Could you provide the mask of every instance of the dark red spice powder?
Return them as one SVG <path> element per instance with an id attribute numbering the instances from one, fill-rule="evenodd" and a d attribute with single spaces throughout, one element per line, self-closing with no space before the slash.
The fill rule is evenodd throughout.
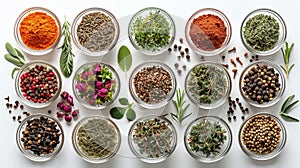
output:
<path id="1" fill-rule="evenodd" d="M 215 15 L 209 14 L 204 14 L 206 15 L 202 15 L 195 19 L 193 21 L 191 24 L 189 34 L 194 45 L 198 48 L 205 51 L 211 51 L 220 48 L 226 39 L 227 33 L 226 31 L 227 29 L 222 19 Z"/>

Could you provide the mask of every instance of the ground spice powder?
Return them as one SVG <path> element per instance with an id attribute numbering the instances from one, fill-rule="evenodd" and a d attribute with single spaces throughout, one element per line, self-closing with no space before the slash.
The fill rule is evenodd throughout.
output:
<path id="1" fill-rule="evenodd" d="M 50 47 L 55 42 L 58 37 L 58 31 L 59 33 L 58 27 L 54 19 L 50 16 L 43 12 L 35 12 L 26 16 L 22 21 L 19 28 L 21 38 L 24 44 L 28 47 L 34 50 L 44 50 Z"/>
<path id="2" fill-rule="evenodd" d="M 227 29 L 222 20 L 218 16 L 210 14 L 205 14 L 207 15 L 202 15 L 195 19 L 193 21 L 191 24 L 189 34 L 195 46 L 199 49 L 206 51 L 211 51 L 220 48 L 225 40 L 227 35 L 226 29 Z"/>

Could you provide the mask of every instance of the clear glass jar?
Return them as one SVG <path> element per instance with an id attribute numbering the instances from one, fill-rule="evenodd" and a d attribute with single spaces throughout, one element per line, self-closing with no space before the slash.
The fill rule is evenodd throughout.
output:
<path id="1" fill-rule="evenodd" d="M 72 85 L 74 94 L 77 100 L 84 106 L 91 109 L 101 109 L 105 108 L 113 102 L 118 96 L 120 89 L 120 82 L 119 77 L 115 69 L 111 66 L 105 63 L 101 62 L 90 62 L 84 64 L 79 67 L 74 76 Z M 108 75 L 107 77 L 102 75 Z M 99 76 L 103 76 L 100 79 Z"/>
<path id="2" fill-rule="evenodd" d="M 128 136 L 128 140 L 129 146 L 134 155 L 142 161 L 148 163 L 156 163 L 161 162 L 167 159 L 174 151 L 176 147 L 177 143 L 177 134 L 175 128 L 171 122 L 166 118 L 162 116 L 151 115 L 139 119 L 134 122 L 130 129 Z"/>
<path id="3" fill-rule="evenodd" d="M 116 124 L 110 119 L 103 116 L 88 116 L 80 120 L 76 125 L 72 133 L 72 143 L 75 150 L 78 155 L 84 160 L 91 163 L 103 163 L 115 156 L 119 149 L 121 144 L 121 137 L 120 132 Z M 92 146 L 89 146 L 93 144 L 97 146 L 93 148 Z"/>
<path id="4" fill-rule="evenodd" d="M 147 61 L 139 65 L 133 70 L 129 80 L 129 89 L 132 96 L 135 101 L 141 106 L 145 108 L 151 109 L 155 109 L 160 108 L 166 105 L 173 97 L 175 93 L 176 89 L 176 85 L 177 85 L 175 76 L 173 72 L 169 66 L 161 62 L 153 61 Z M 156 72 L 154 76 L 150 76 L 151 72 L 153 70 L 161 72 L 161 73 Z M 140 74 L 149 74 L 145 76 L 138 79 Z M 145 83 L 148 85 L 144 88 Z M 144 92 L 141 90 L 147 90 Z M 152 70 L 150 70 L 148 69 L 151 68 Z"/>
<path id="5" fill-rule="evenodd" d="M 14 28 L 14 36 L 16 40 L 17 43 L 21 49 L 23 51 L 31 55 L 36 55 L 40 56 L 41 55 L 45 55 L 52 51 L 54 49 L 55 49 L 58 44 L 60 40 L 61 34 L 61 26 L 60 22 L 58 18 L 53 12 L 48 9 L 41 7 L 32 7 L 23 11 L 18 17 L 15 23 Z M 53 43 L 48 47 L 44 47 L 43 44 L 38 45 L 42 48 L 36 49 L 31 47 L 26 44 L 22 39 L 20 29 L 22 21 L 27 17 L 32 14 L 37 13 L 37 12 L 46 14 L 46 16 L 50 16 L 54 21 L 56 25 L 56 28 L 57 36 L 52 38 L 54 39 L 50 42 Z M 40 40 L 42 42 L 40 43 L 45 43 L 45 41 L 44 37 L 38 37 L 40 38 L 38 39 L 43 39 L 43 42 Z M 37 21 L 41 22 L 39 18 L 34 19 L 37 23 Z M 31 37 L 34 38 L 35 44 L 37 41 L 37 37 Z M 45 24 L 44 23 L 40 23 L 40 29 L 41 28 L 42 28 L 41 24 Z M 27 30 L 23 28 L 24 30 L 25 31 L 30 31 L 32 30 Z M 28 32 L 23 32 L 27 34 Z"/>
<path id="6" fill-rule="evenodd" d="M 208 62 L 203 62 L 196 65 L 189 71 L 186 77 L 185 82 L 185 89 L 188 96 L 190 100 L 201 108 L 208 109 L 212 109 L 217 107 L 223 104 L 227 99 L 231 92 L 232 86 L 231 79 L 227 71 L 221 64 L 207 61 Z M 209 73 L 203 76 L 199 76 L 201 71 L 206 69 L 210 69 Z M 207 94 L 209 89 L 211 91 Z"/>
<path id="7" fill-rule="evenodd" d="M 33 161 L 40 162 L 48 161 L 58 155 L 62 148 L 64 143 L 64 132 L 62 127 L 59 121 L 55 118 L 49 115 L 43 114 L 34 114 L 24 119 L 20 124 L 17 130 L 16 137 L 17 145 L 19 149 L 24 155 L 27 158 Z M 59 136 L 56 146 L 52 152 L 45 154 L 41 154 L 39 155 L 34 153 L 32 149 L 33 149 L 33 146 L 30 147 L 32 148 L 26 147 L 25 142 L 27 144 L 31 143 L 35 144 L 34 139 L 32 141 L 34 142 L 29 142 L 30 140 L 27 141 L 26 138 L 23 137 L 23 133 L 26 134 L 26 130 L 27 131 L 31 132 L 25 128 L 29 126 L 28 123 L 29 122 L 37 119 L 41 119 L 41 117 L 46 119 L 48 120 L 44 120 L 50 122 L 48 121 L 54 122 L 56 126 L 55 127 L 58 132 Z M 41 145 L 42 143 L 42 147 L 46 147 L 43 143 L 47 144 L 46 140 L 44 140 L 43 139 L 47 137 L 47 134 L 42 134 L 46 131 L 45 130 L 44 126 L 40 125 L 35 128 L 39 131 L 35 133 L 39 134 L 34 138 L 41 138 L 37 141 L 36 141 L 39 146 L 39 140 Z"/>
<path id="8" fill-rule="evenodd" d="M 258 112 L 260 113 L 256 113 L 248 117 L 242 124 L 240 128 L 238 136 L 239 142 L 239 144 L 242 150 L 246 155 L 255 160 L 268 160 L 273 158 L 280 154 L 282 150 L 285 146 L 287 137 L 287 133 L 285 127 L 279 118 L 273 114 L 272 114 L 268 112 Z M 252 122 L 252 120 L 256 117 L 260 117 L 263 116 L 266 118 L 269 117 L 273 119 L 279 128 L 280 130 L 279 136 L 280 136 L 278 143 L 274 149 L 271 152 L 267 153 L 260 153 L 262 154 L 253 151 L 246 146 L 247 142 L 246 143 L 243 139 L 243 133 L 246 129 L 247 125 Z M 268 135 L 268 133 L 267 133 L 265 138 L 269 139 L 270 138 L 275 138 L 273 137 Z M 256 130 L 264 129 L 265 128 L 258 126 L 260 127 L 256 127 Z M 272 132 L 276 130 L 272 128 Z M 253 139 L 254 142 L 252 143 L 255 143 L 255 139 Z M 259 137 L 256 138 L 259 139 Z M 259 145 L 254 145 L 257 146 Z"/>
<path id="9" fill-rule="evenodd" d="M 92 7 L 94 8 L 88 8 L 80 12 L 75 18 L 72 24 L 71 31 L 73 41 L 76 47 L 86 55 L 91 56 L 102 56 L 106 54 L 113 49 L 117 42 L 119 38 L 120 31 L 119 24 L 117 20 L 113 14 L 107 10 L 102 8 Z M 87 28 L 84 26 L 93 26 Z M 103 36 L 97 36 L 101 34 Z"/>
<path id="10" fill-rule="evenodd" d="M 44 61 L 37 60 L 29 62 L 22 66 L 17 75 L 15 79 L 15 89 L 18 96 L 23 103 L 28 106 L 35 108 L 43 108 L 48 106 L 52 103 L 58 98 L 61 91 L 62 83 L 60 74 L 56 68 L 52 65 Z M 40 68 L 43 67 L 43 70 Z"/>
<path id="11" fill-rule="evenodd" d="M 282 17 L 276 12 L 270 9 L 262 8 L 261 9 L 257 9 L 249 13 L 244 19 L 241 25 L 240 32 L 241 39 L 243 44 L 246 48 L 247 49 L 254 54 L 261 56 L 266 56 L 271 55 L 275 53 L 280 50 L 284 43 L 285 43 L 287 35 L 287 30 L 286 25 Z M 270 16 L 275 19 L 279 26 L 279 35 L 278 40 L 273 48 L 269 50 L 265 51 L 260 51 L 256 49 L 251 45 L 247 42 L 244 36 L 245 27 L 248 21 L 255 16 L 260 15 L 260 14 L 267 15 L 265 16 Z"/>
<path id="12" fill-rule="evenodd" d="M 186 149 L 191 156 L 200 162 L 209 163 L 215 162 L 221 160 L 229 151 L 232 145 L 232 134 L 231 130 L 229 126 L 222 118 L 215 116 L 201 116 L 191 122 L 187 127 L 184 136 L 184 142 Z M 220 142 L 213 144 L 211 147 L 215 145 L 216 149 L 209 151 L 203 143 L 208 143 L 212 143 L 211 138 L 219 138 L 225 136 L 225 138 L 217 139 L 221 141 Z M 198 144 L 197 143 L 198 141 L 202 143 Z M 196 136 L 196 139 L 192 138 Z M 199 137 L 199 140 L 195 140 L 198 139 Z M 196 147 L 191 147 L 194 146 Z"/>
<path id="13" fill-rule="evenodd" d="M 147 55 L 158 55 L 163 53 L 171 46 L 175 39 L 176 31 L 175 24 L 171 16 L 167 12 L 162 9 L 155 7 L 149 7 L 141 10 L 134 14 L 129 23 L 128 28 L 128 33 L 131 44 L 138 50 Z M 151 26 L 156 25 L 160 29 L 156 28 L 156 32 L 152 32 Z M 139 28 L 143 27 L 148 29 L 138 30 L 134 29 L 136 24 Z M 151 36 L 152 37 L 146 38 L 148 35 L 152 33 L 156 33 Z M 137 32 L 142 33 L 146 33 L 138 36 Z M 145 41 L 137 41 L 137 39 L 142 39 Z M 142 22 L 148 17 L 148 21 Z M 149 17 L 151 16 L 155 16 L 157 13 L 157 17 Z M 150 28 L 150 32 L 143 32 L 145 31 L 149 31 Z M 158 18 L 161 20 L 156 20 Z M 157 21 L 163 22 L 161 23 Z M 153 38 L 156 37 L 157 39 Z"/>
<path id="14" fill-rule="evenodd" d="M 232 30 L 230 21 L 229 20 L 225 14 L 219 10 L 212 8 L 205 8 L 201 9 L 192 14 L 192 15 L 187 22 L 185 28 L 185 36 L 188 44 L 192 49 L 194 52 L 202 56 L 215 56 L 219 54 L 224 51 L 230 42 L 232 34 Z M 193 27 L 193 21 L 198 18 L 205 15 L 210 16 L 215 16 L 217 17 L 223 22 L 226 29 L 226 36 L 224 40 L 224 41 L 220 47 L 216 47 L 213 49 L 205 50 L 198 47 L 197 46 L 193 41 L 190 35 L 191 28 Z M 213 45 L 213 44 L 212 40 L 211 43 L 206 44 L 208 45 Z M 206 36 L 208 35 L 203 35 L 208 39 L 209 41 L 209 37 Z M 203 31 L 199 30 L 199 34 L 200 33 Z"/>
<path id="15" fill-rule="evenodd" d="M 278 65 L 266 60 L 259 60 L 261 61 L 256 61 L 250 64 L 242 71 L 239 82 L 239 90 L 241 95 L 246 102 L 253 106 L 262 108 L 269 107 L 277 103 L 281 98 L 285 90 L 286 84 L 285 74 L 282 71 Z M 263 67 L 261 66 L 265 65 L 269 68 L 274 69 L 274 74 L 278 74 L 278 80 L 279 86 L 276 86 L 277 85 L 272 78 L 269 84 L 267 80 L 257 76 L 253 77 L 254 78 L 256 78 L 257 82 L 254 82 L 254 79 L 253 80 L 248 77 L 251 73 L 252 75 L 252 68 L 257 68 L 258 66 Z M 262 94 L 264 92 L 259 90 L 263 88 L 261 86 L 265 85 L 264 88 L 269 87 L 271 87 L 271 83 L 273 83 L 273 81 L 274 81 L 274 85 L 279 88 L 278 92 L 276 90 L 272 88 L 274 90 L 273 93 L 266 94 Z M 262 92 L 260 95 L 262 100 L 264 100 L 264 95 L 268 95 L 269 96 L 267 97 L 271 99 L 268 101 L 263 101 L 262 103 L 258 101 L 257 97 L 254 98 L 250 97 L 254 95 L 254 91 L 257 86 L 258 90 L 258 91 Z M 246 93 L 248 92 L 245 87 L 244 89 L 245 83 L 246 82 L 250 84 L 251 84 L 253 88 L 250 88 L 250 93 Z M 272 91 L 268 88 L 268 92 Z M 263 82 L 260 85 L 259 82 Z M 272 97 L 270 96 L 269 95 L 272 94 Z"/>

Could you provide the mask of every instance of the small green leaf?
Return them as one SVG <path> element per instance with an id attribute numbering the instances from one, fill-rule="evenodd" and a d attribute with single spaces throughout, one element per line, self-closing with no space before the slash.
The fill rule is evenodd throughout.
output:
<path id="1" fill-rule="evenodd" d="M 12 71 L 11 76 L 13 80 L 14 78 L 14 73 L 19 70 L 21 69 L 17 67 L 15 67 Z"/>
<path id="2" fill-rule="evenodd" d="M 17 52 L 11 44 L 7 42 L 5 45 L 5 47 L 8 53 L 15 57 L 18 57 L 18 53 Z"/>
<path id="3" fill-rule="evenodd" d="M 284 112 L 290 102 L 295 96 L 296 95 L 292 95 L 288 97 L 284 102 L 281 108 L 281 112 Z"/>
<path id="4" fill-rule="evenodd" d="M 299 101 L 299 100 L 296 101 L 287 106 L 286 109 L 284 109 L 283 113 L 286 113 L 290 111 Z"/>
<path id="5" fill-rule="evenodd" d="M 135 120 L 136 116 L 136 115 L 135 111 L 131 108 L 128 108 L 126 113 L 126 117 L 128 121 L 132 121 Z"/>
<path id="6" fill-rule="evenodd" d="M 118 52 L 118 63 L 122 71 L 127 72 L 130 68 L 132 64 L 132 58 L 131 54 L 129 50 L 126 46 L 121 46 Z"/>
<path id="7" fill-rule="evenodd" d="M 119 101 L 120 104 L 123 105 L 129 105 L 128 99 L 126 98 L 120 98 Z"/>
<path id="8" fill-rule="evenodd" d="M 21 51 L 19 51 L 19 50 L 15 48 L 16 51 L 20 59 L 21 58 L 24 62 L 25 60 L 25 58 Z"/>
<path id="9" fill-rule="evenodd" d="M 110 110 L 110 114 L 113 118 L 118 119 L 124 118 L 123 117 L 126 110 L 126 108 L 119 107 L 115 107 Z"/>
<path id="10" fill-rule="evenodd" d="M 286 120 L 291 121 L 299 122 L 299 119 L 296 118 L 288 115 L 289 114 L 284 113 L 280 113 L 280 116 Z"/>
<path id="11" fill-rule="evenodd" d="M 295 65 L 296 64 L 292 64 L 289 69 L 288 71 L 288 75 L 292 69 Z"/>

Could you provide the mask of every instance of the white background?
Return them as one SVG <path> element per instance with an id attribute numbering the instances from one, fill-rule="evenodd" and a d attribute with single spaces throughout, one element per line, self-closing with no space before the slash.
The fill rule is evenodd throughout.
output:
<path id="1" fill-rule="evenodd" d="M 297 167 L 299 157 L 297 154 L 300 149 L 299 141 L 300 137 L 299 130 L 299 123 L 293 123 L 284 121 L 288 134 L 287 143 L 282 153 L 277 157 L 268 161 L 255 161 L 247 157 L 242 151 L 239 146 L 237 137 L 238 131 L 242 121 L 240 118 L 241 112 L 237 110 L 236 114 L 238 117 L 237 121 L 229 123 L 233 133 L 233 140 L 232 147 L 227 156 L 220 161 L 209 164 L 199 163 L 190 156 L 185 149 L 182 140 L 184 130 L 188 122 L 200 115 L 212 114 L 220 116 L 226 120 L 226 109 L 228 108 L 226 104 L 214 110 L 209 111 L 200 109 L 199 111 L 193 104 L 187 112 L 193 112 L 193 115 L 185 121 L 181 127 L 176 125 L 178 133 L 178 142 L 177 147 L 173 154 L 164 162 L 157 164 L 147 164 L 134 157 L 130 151 L 127 142 L 127 136 L 128 130 L 132 123 L 128 123 L 125 119 L 119 120 L 114 120 L 120 128 L 122 135 L 122 144 L 119 152 L 112 160 L 100 165 L 96 165 L 88 163 L 79 158 L 73 149 L 71 141 L 72 130 L 77 122 L 76 120 L 69 124 L 64 121 L 62 123 L 65 133 L 65 142 L 62 150 L 57 157 L 44 163 L 38 163 L 30 161 L 23 156 L 17 147 L 15 140 L 15 135 L 18 123 L 12 121 L 12 116 L 23 112 L 19 110 L 14 111 L 13 114 L 9 114 L 5 106 L 5 97 L 10 96 L 11 101 L 18 100 L 14 88 L 14 80 L 12 80 L 10 74 L 14 66 L 6 61 L 3 56 L 6 52 L 5 47 L 5 42 L 9 42 L 17 48 L 13 33 L 14 23 L 20 13 L 27 8 L 37 6 L 45 7 L 53 11 L 63 24 L 65 15 L 70 24 L 80 11 L 90 7 L 102 7 L 112 12 L 120 22 L 121 30 L 120 40 L 116 47 L 106 56 L 102 58 L 93 58 L 83 55 L 74 47 L 74 52 L 76 56 L 74 60 L 75 66 L 75 70 L 82 64 L 89 61 L 101 60 L 111 64 L 120 72 L 120 76 L 122 83 L 121 92 L 119 97 L 126 97 L 133 101 L 129 94 L 127 83 L 127 79 L 124 74 L 120 70 L 116 62 L 116 54 L 119 46 L 125 44 L 132 50 L 134 58 L 134 62 L 132 69 L 140 62 L 151 59 L 167 62 L 174 71 L 174 62 L 177 62 L 176 54 L 154 57 L 145 57 L 138 55 L 130 44 L 126 35 L 128 23 L 131 15 L 144 7 L 155 6 L 163 9 L 173 16 L 176 23 L 177 33 L 175 42 L 179 43 L 177 38 L 184 37 L 184 24 L 193 13 L 202 8 L 210 7 L 218 9 L 225 13 L 229 19 L 232 25 L 232 38 L 228 48 L 237 47 L 237 53 L 228 55 L 226 61 L 222 62 L 219 56 L 207 59 L 209 60 L 231 64 L 227 59 L 232 57 L 239 56 L 243 59 L 243 53 L 247 51 L 242 45 L 240 38 L 240 25 L 245 16 L 250 12 L 258 8 L 269 8 L 278 12 L 286 22 L 288 35 L 287 36 L 287 41 L 296 43 L 290 61 L 296 64 L 287 81 L 287 88 L 281 100 L 273 107 L 262 109 L 253 108 L 246 104 L 251 110 L 251 114 L 260 111 L 267 111 L 277 115 L 283 101 L 287 97 L 292 94 L 296 94 L 296 98 L 300 98 L 297 75 L 299 71 L 300 59 L 299 55 L 300 51 L 299 44 L 300 44 L 299 29 L 300 24 L 298 15 L 299 11 L 298 5 L 296 0 L 285 1 L 279 0 L 242 0 L 186 0 L 182 1 L 176 0 L 122 0 L 74 0 L 70 1 L 52 0 L 28 0 L 24 1 L 10 0 L 1 5 L 0 16 L 1 25 L 0 34 L 0 70 L 1 74 L 0 105 L 0 161 L 1 167 L 12 167 L 16 168 L 31 167 L 71 167 L 75 168 L 90 167 L 107 167 L 111 168 L 124 167 L 129 167 L 133 168 L 142 167 L 163 167 L 167 168 L 192 167 L 226 167 L 230 168 L 245 167 Z M 26 61 L 42 59 L 49 62 L 58 68 L 59 49 L 45 56 L 27 56 Z M 93 110 L 89 110 L 80 106 L 76 100 L 74 105 L 81 110 L 79 119 L 85 116 L 94 114 L 105 115 L 109 116 L 108 109 L 101 111 Z M 158 113 L 174 111 L 173 105 L 169 104 L 163 109 L 152 111 L 142 110 L 137 105 L 135 107 L 138 117 L 151 113 Z M 25 107 L 28 112 L 35 113 L 39 112 L 46 113 L 50 108 L 53 112 L 52 115 L 55 115 L 57 101 L 47 108 L 41 109 L 34 109 Z M 282 54 L 279 52 L 272 56 L 261 58 L 270 60 L 279 64 L 283 64 Z M 61 89 L 72 93 L 71 85 L 72 83 L 72 77 L 68 79 L 63 77 L 63 88 Z M 196 56 L 192 54 L 191 62 L 180 61 L 180 65 L 186 64 L 189 70 L 191 66 L 201 61 Z M 232 97 L 240 97 L 238 90 L 238 75 L 233 81 Z M 178 87 L 184 88 L 184 79 L 187 71 L 184 71 L 182 75 L 177 77 Z M 300 118 L 299 107 L 296 107 L 290 114 Z M 239 74 L 245 65 L 241 67 L 238 64 Z M 243 60 L 245 64 L 249 63 L 249 59 Z M 111 106 L 118 105 L 117 103 Z M 231 71 L 228 72 L 232 75 Z"/>

